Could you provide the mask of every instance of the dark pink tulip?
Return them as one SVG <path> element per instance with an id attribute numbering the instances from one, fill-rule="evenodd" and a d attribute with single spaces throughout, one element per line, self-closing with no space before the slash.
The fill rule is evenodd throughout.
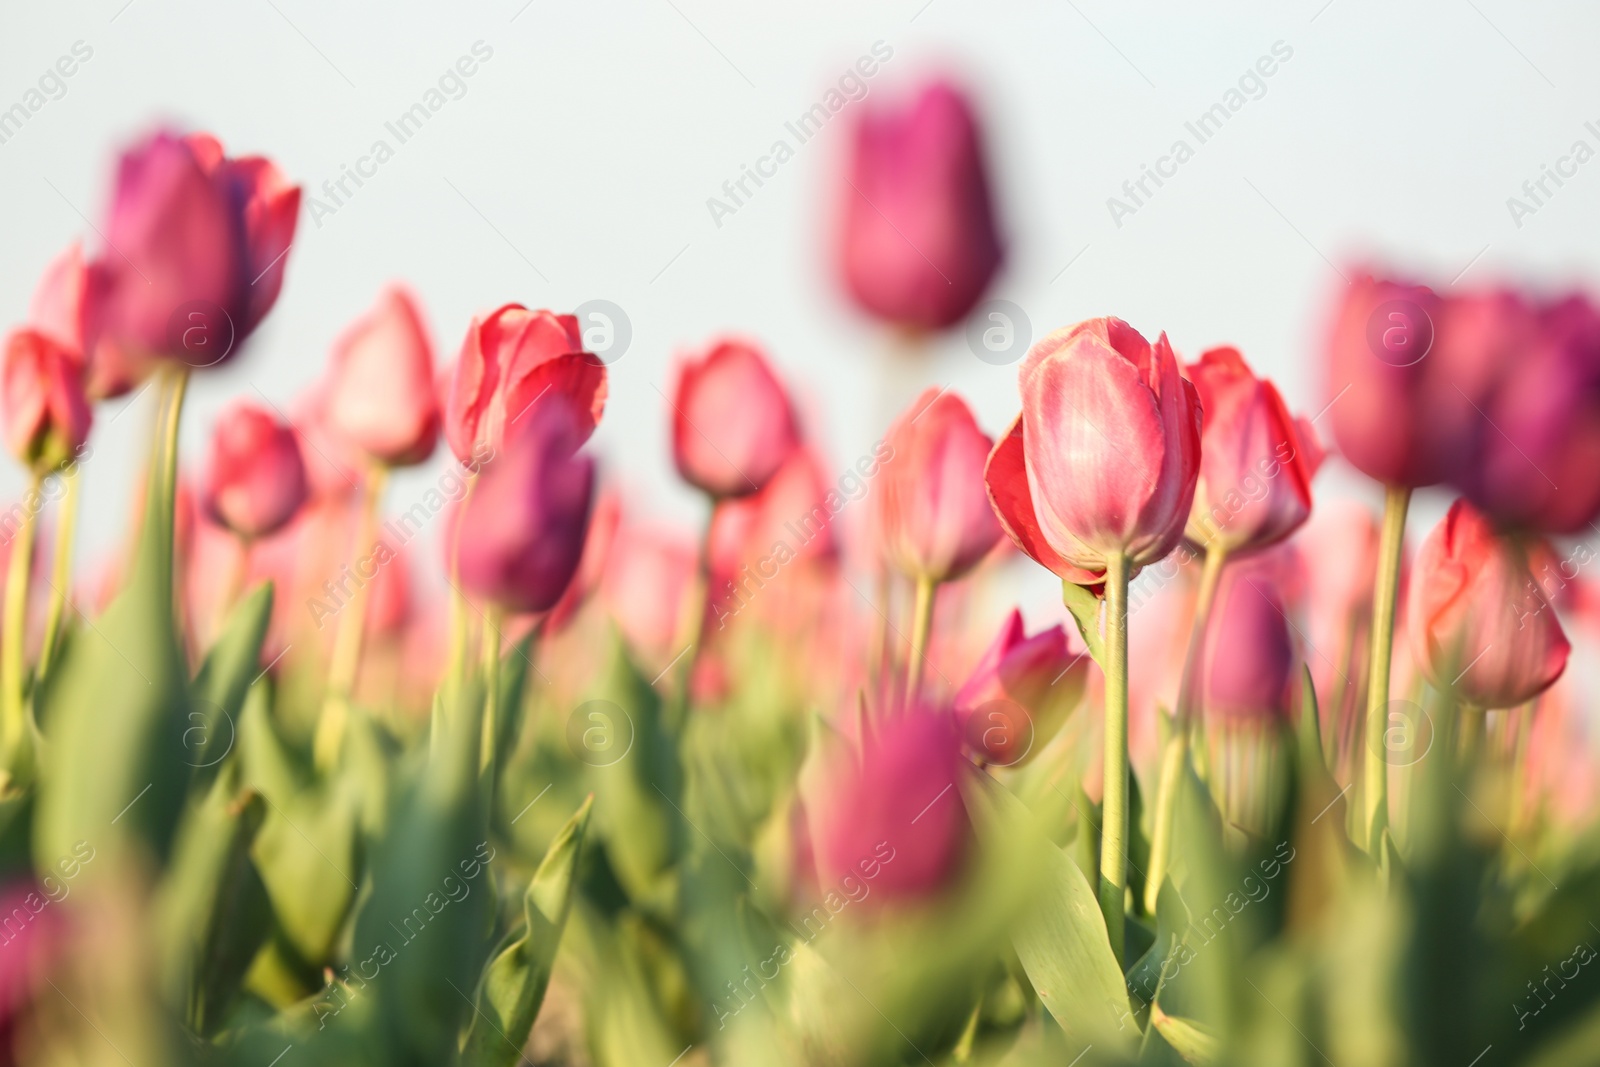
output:
<path id="1" fill-rule="evenodd" d="M 252 540 L 275 532 L 291 519 L 307 497 L 307 477 L 297 436 L 291 427 L 279 421 L 272 411 L 248 401 L 234 403 L 219 416 L 212 438 L 210 462 L 201 495 L 211 516 L 242 538 Z"/>
<path id="2" fill-rule="evenodd" d="M 840 268 L 850 293 L 864 310 L 897 326 L 917 330 L 940 329 L 961 321 L 982 295 L 1001 262 L 1002 254 L 977 121 L 965 96 L 949 82 L 938 81 L 924 87 L 913 103 L 903 109 L 869 108 L 857 128 L 841 194 L 844 206 L 839 245 Z"/>
<path id="3" fill-rule="evenodd" d="M 1193 500 L 1200 459 L 1200 407 L 1193 385 L 1183 378 L 1164 333 L 1153 346 L 1123 320 L 1103 317 L 1057 331 L 1033 345 L 1019 372 L 1023 411 L 991 452 L 986 473 L 989 495 L 1000 522 L 1021 550 L 1066 580 L 1090 586 L 1102 580 L 1109 557 L 1123 554 L 1136 569 L 1165 557 L 1181 537 Z"/>
<path id="4" fill-rule="evenodd" d="M 516 421 L 532 401 L 550 391 L 564 392 L 574 400 L 577 412 L 588 412 L 587 431 L 599 421 L 607 395 L 606 367 L 596 358 L 583 352 L 581 332 L 575 316 L 529 310 L 518 304 L 508 304 L 471 323 L 454 370 L 445 407 L 445 434 L 450 447 L 463 463 L 472 461 L 475 449 L 498 449 L 507 425 Z"/>
<path id="5" fill-rule="evenodd" d="M 1201 671 L 1201 704 L 1206 714 L 1228 723 L 1286 721 L 1290 714 L 1295 660 L 1288 619 L 1278 585 L 1268 567 L 1245 566 L 1230 569 L 1207 627 Z"/>
<path id="6" fill-rule="evenodd" d="M 464 590 L 516 613 L 543 612 L 556 604 L 575 573 L 584 547 L 595 480 L 594 460 L 575 452 L 581 443 L 583 418 L 563 396 L 551 396 L 534 405 L 518 423 L 493 462 L 484 466 L 459 522 L 459 574 Z"/>
<path id="7" fill-rule="evenodd" d="M 716 498 L 744 496 L 760 490 L 799 444 L 789 397 L 757 347 L 739 340 L 718 341 L 703 358 L 683 361 L 674 394 L 673 449 L 678 471 L 686 481 Z"/>
<path id="8" fill-rule="evenodd" d="M 19 1032 L 34 1015 L 35 996 L 45 987 L 41 980 L 47 976 L 50 963 L 59 957 L 66 932 L 62 910 L 41 887 L 29 880 L 13 880 L 0 891 L 0 999 L 0 1067 L 10 1067 L 20 1062 Z"/>
<path id="9" fill-rule="evenodd" d="M 50 471 L 70 459 L 87 438 L 93 420 L 84 387 L 81 357 L 48 335 L 32 328 L 11 332 L 6 342 L 0 374 L 0 406 L 4 412 L 6 445 L 17 458 L 37 472 Z"/>
<path id="10" fill-rule="evenodd" d="M 392 467 L 418 464 L 432 455 L 439 434 L 440 414 L 435 385 L 433 348 L 418 304 L 407 291 L 396 285 L 383 292 L 373 310 L 357 322 L 335 343 L 322 398 L 323 421 L 328 431 L 374 461 Z"/>
<path id="11" fill-rule="evenodd" d="M 998 635 L 954 698 L 954 708 L 966 745 L 988 762 L 1004 766 L 1019 766 L 1034 757 L 1051 739 L 1084 695 L 1089 663 L 1086 652 L 1070 648 L 1063 626 L 1057 625 L 1027 638 L 1020 611 L 1013 609 Z"/>
<path id="12" fill-rule="evenodd" d="M 877 734 L 867 739 L 860 754 L 848 753 L 833 769 L 833 777 L 812 808 L 813 849 L 822 891 L 840 892 L 846 878 L 871 886 L 870 900 L 881 894 L 890 899 L 923 898 L 948 887 L 958 875 L 968 849 L 970 829 L 958 781 L 966 763 L 960 752 L 961 738 L 954 718 L 944 713 L 914 709 L 883 721 Z"/>
<path id="13" fill-rule="evenodd" d="M 1413 565 L 1405 611 L 1412 655 L 1435 688 L 1455 692 L 1464 702 L 1484 710 L 1517 707 L 1550 687 L 1564 670 L 1571 649 L 1554 611 L 1531 574 L 1530 557 L 1541 558 L 1547 550 L 1536 542 L 1532 548 L 1496 532 L 1487 517 L 1460 499 L 1424 542 Z"/>
<path id="14" fill-rule="evenodd" d="M 927 389 L 896 422 L 885 439 L 893 457 L 882 464 L 876 488 L 877 517 L 884 555 L 896 570 L 910 577 L 942 582 L 961 577 L 981 560 L 1003 536 L 989 503 L 983 473 L 993 441 L 979 429 L 965 401 L 945 390 Z"/>
<path id="15" fill-rule="evenodd" d="M 613 556 L 612 551 L 622 519 L 621 497 L 613 490 L 602 489 L 596 498 L 578 568 L 561 599 L 552 609 L 544 624 L 544 633 L 555 633 L 566 627 L 599 588 Z"/>

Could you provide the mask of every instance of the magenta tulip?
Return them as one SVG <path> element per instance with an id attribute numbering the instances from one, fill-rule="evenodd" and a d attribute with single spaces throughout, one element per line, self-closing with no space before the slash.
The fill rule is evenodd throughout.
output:
<path id="1" fill-rule="evenodd" d="M 433 349 L 418 303 L 406 290 L 395 285 L 384 292 L 371 312 L 355 323 L 335 344 L 322 398 L 323 422 L 328 431 L 375 462 L 392 467 L 414 465 L 428 458 L 435 448 L 440 428 L 440 414 L 435 385 Z"/>
<path id="2" fill-rule="evenodd" d="M 1291 684 L 1294 674 L 1295 658 L 1288 617 L 1276 582 L 1268 567 L 1243 566 L 1229 569 L 1207 627 L 1201 669 L 1201 705 L 1208 716 L 1230 723 L 1267 723 L 1287 720 L 1291 711 Z"/>
<path id="3" fill-rule="evenodd" d="M 234 403 L 219 416 L 213 435 L 210 463 L 202 487 L 203 503 L 213 518 L 243 539 L 252 540 L 276 532 L 292 518 L 307 497 L 308 484 L 306 470 L 295 431 L 278 419 L 272 411 L 248 401 Z"/>
<path id="4" fill-rule="evenodd" d="M 703 358 L 683 362 L 674 394 L 673 449 L 678 470 L 685 480 L 715 498 L 738 497 L 759 491 L 797 448 L 798 436 L 789 397 L 757 347 L 739 340 L 718 341 Z"/>
<path id="5" fill-rule="evenodd" d="M 989 763 L 1015 767 L 1031 760 L 1051 739 L 1084 695 L 1090 662 L 1085 651 L 1070 648 L 1063 626 L 1055 626 L 1027 638 L 1020 612 L 1014 608 L 991 645 L 954 698 L 954 710 L 967 746 Z"/>

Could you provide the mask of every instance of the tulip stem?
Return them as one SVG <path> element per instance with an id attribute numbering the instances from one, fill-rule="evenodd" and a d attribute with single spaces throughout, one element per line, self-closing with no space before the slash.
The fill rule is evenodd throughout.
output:
<path id="1" fill-rule="evenodd" d="M 926 576 L 919 576 L 916 580 L 912 630 L 907 668 L 906 693 L 905 701 L 908 706 L 915 704 L 919 696 L 927 647 L 931 630 L 936 588 L 934 581 Z"/>
<path id="2" fill-rule="evenodd" d="M 1151 846 L 1150 866 L 1145 885 L 1144 906 L 1146 913 L 1155 914 L 1160 889 L 1170 864 L 1171 841 L 1179 783 L 1189 755 L 1194 711 L 1194 700 L 1206 633 L 1228 551 L 1214 542 L 1206 552 L 1196 599 L 1171 736 L 1164 749 L 1160 773 Z"/>
<path id="3" fill-rule="evenodd" d="M 1378 848 L 1383 828 L 1387 823 L 1387 764 L 1385 744 L 1390 685 L 1392 649 L 1404 532 L 1411 491 L 1409 487 L 1389 486 L 1387 491 L 1373 604 L 1366 717 L 1366 747 L 1364 780 L 1365 824 L 1362 828 L 1371 853 Z"/>
<path id="4" fill-rule="evenodd" d="M 11 540 L 5 592 L 3 628 L 0 632 L 0 678 L 4 684 L 3 733 L 5 768 L 13 776 L 19 773 L 18 759 L 25 731 L 25 649 L 28 596 L 39 503 L 40 477 L 35 473 L 23 502 L 21 521 Z"/>
<path id="5" fill-rule="evenodd" d="M 375 543 L 378 512 L 387 478 L 387 467 L 375 464 L 367 473 L 364 500 L 351 569 L 354 573 L 356 587 L 350 600 L 344 606 L 336 637 L 322 713 L 313 742 L 314 763 L 326 772 L 336 764 L 346 725 L 349 704 L 358 674 L 368 602 L 368 587 L 372 577 L 361 575 L 361 564 Z"/>
<path id="6" fill-rule="evenodd" d="M 1099 899 L 1112 950 L 1120 968 L 1123 964 L 1125 899 L 1127 875 L 1128 797 L 1129 793 L 1127 616 L 1130 561 L 1119 553 L 1108 558 L 1105 576 L 1106 635 L 1104 672 L 1105 682 L 1105 735 Z"/>
<path id="7" fill-rule="evenodd" d="M 56 651 L 66 602 L 71 581 L 73 552 L 79 492 L 78 464 L 72 460 L 61 471 L 64 493 L 58 519 L 52 571 L 51 594 L 43 640 L 37 666 L 37 676 L 42 678 L 49 668 Z"/>
<path id="8" fill-rule="evenodd" d="M 485 683 L 485 710 L 483 718 L 480 763 L 480 771 L 488 768 L 495 757 L 494 747 L 498 732 L 496 717 L 500 710 L 498 706 L 498 693 L 500 669 L 501 630 L 504 616 L 501 607 L 490 602 L 485 608 L 482 641 L 483 667 Z"/>
<path id="9" fill-rule="evenodd" d="M 465 514 L 478 479 L 478 473 L 473 471 L 468 474 L 463 495 L 450 524 L 450 540 L 448 556 L 449 579 L 452 591 L 451 600 L 451 640 L 448 678 L 459 679 L 464 671 L 467 658 L 469 624 L 467 599 L 460 589 L 459 562 L 460 536 Z"/>

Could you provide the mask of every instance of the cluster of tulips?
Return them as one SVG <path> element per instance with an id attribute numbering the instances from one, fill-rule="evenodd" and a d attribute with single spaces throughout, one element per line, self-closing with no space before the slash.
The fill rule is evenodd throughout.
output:
<path id="1" fill-rule="evenodd" d="M 867 454 L 836 473 L 758 342 L 727 337 L 682 358 L 668 402 L 676 470 L 707 502 L 699 535 L 644 517 L 601 477 L 587 443 L 604 417 L 610 371 L 571 316 L 509 303 L 472 319 L 452 368 L 440 368 L 418 298 L 394 287 L 334 342 L 324 375 L 292 409 L 241 400 L 217 418 L 203 465 L 180 462 L 179 431 L 189 377 L 239 356 L 280 294 L 301 194 L 266 158 L 229 158 L 215 138 L 157 133 L 123 155 L 94 259 L 72 246 L 45 270 L 26 323 L 6 338 L 0 393 L 7 444 L 34 484 L 2 518 L 7 555 L 0 653 L 0 1062 L 79 1064 L 983 1064 L 1590 1064 L 1600 1012 L 1592 904 L 1600 866 L 1562 614 L 1586 616 L 1585 549 L 1553 547 L 1600 518 L 1600 314 L 1579 297 L 1542 307 L 1513 292 L 1443 297 L 1424 287 L 1361 276 L 1341 294 L 1327 353 L 1328 405 L 1306 420 L 1230 346 L 1183 364 L 1168 339 L 1104 317 L 1050 332 L 1016 368 L 1021 412 L 993 438 L 955 392 L 927 389 Z M 849 186 L 884 210 L 846 212 L 841 272 L 862 307 L 903 329 L 942 330 L 969 313 L 1002 258 L 974 125 L 960 94 L 941 83 L 904 113 L 863 122 Z M 150 447 L 128 544 L 76 578 L 71 545 L 97 403 L 149 394 Z M 984 595 L 1001 569 L 1061 583 L 1063 623 L 1030 633 L 1015 608 L 994 633 Z M 1386 512 L 1312 499 L 1324 418 L 1344 459 L 1387 488 Z M 1462 495 L 1408 561 L 1404 534 L 1411 490 L 1443 483 Z M 442 436 L 450 454 L 432 486 L 398 502 L 391 472 L 431 460 Z M 439 603 L 411 576 L 419 538 L 438 551 Z"/>

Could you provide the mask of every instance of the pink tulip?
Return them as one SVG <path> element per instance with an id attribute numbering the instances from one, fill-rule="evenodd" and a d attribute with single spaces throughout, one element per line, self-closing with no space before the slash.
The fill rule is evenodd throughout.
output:
<path id="1" fill-rule="evenodd" d="M 471 323 L 454 370 L 445 407 L 445 430 L 448 443 L 462 463 L 471 462 L 477 449 L 497 449 L 503 440 L 507 425 L 518 420 L 531 402 L 551 390 L 567 393 L 580 413 L 587 412 L 585 438 L 599 420 L 608 394 L 605 366 L 596 358 L 583 352 L 581 332 L 575 317 L 542 310 L 533 312 L 518 304 L 508 304 Z"/>
<path id="2" fill-rule="evenodd" d="M 992 644 L 954 698 L 954 708 L 966 745 L 990 763 L 1017 767 L 1034 757 L 1051 739 L 1084 695 L 1089 663 L 1086 652 L 1070 648 L 1063 626 L 1056 625 L 1029 638 L 1025 633 L 1021 613 L 1014 608 Z"/>
<path id="3" fill-rule="evenodd" d="M 1166 557 L 1181 536 L 1193 500 L 1200 459 L 1200 406 L 1193 386 L 1183 378 L 1164 333 L 1153 346 L 1122 319 L 1093 319 L 1051 334 L 1034 345 L 1019 372 L 1023 410 L 989 455 L 986 477 L 990 499 L 1001 524 L 1023 552 L 1068 581 L 1088 585 L 1102 581 L 1109 557 L 1123 554 L 1135 569 Z"/>
<path id="4" fill-rule="evenodd" d="M 812 841 L 817 871 L 823 891 L 842 892 L 848 878 L 871 887 L 867 900 L 923 898 L 948 887 L 959 874 L 968 849 L 970 829 L 958 782 L 965 763 L 960 752 L 961 737 L 954 719 L 947 714 L 913 709 L 882 722 L 879 732 L 867 740 L 860 754 L 847 753 L 834 768 L 827 791 L 812 803 Z"/>
<path id="5" fill-rule="evenodd" d="M 0 405 L 4 414 L 7 447 L 22 462 L 37 472 L 48 472 L 72 458 L 86 440 L 93 420 L 84 389 L 82 364 L 78 355 L 37 329 L 15 330 L 7 339 L 0 374 Z"/>
<path id="6" fill-rule="evenodd" d="M 566 627 L 598 589 L 612 556 L 612 550 L 622 518 L 621 499 L 615 491 L 602 489 L 597 496 L 577 571 L 561 599 L 551 611 L 544 624 L 544 633 L 555 633 Z"/>
<path id="7" fill-rule="evenodd" d="M 271 411 L 249 401 L 236 402 L 220 415 L 213 434 L 210 465 L 202 492 L 206 508 L 213 517 L 246 541 L 274 533 L 291 519 L 307 496 L 306 472 L 296 434 L 291 427 L 279 421 Z"/>
<path id="8" fill-rule="evenodd" d="M 1201 665 L 1201 705 L 1207 715 L 1230 723 L 1265 723 L 1286 721 L 1291 713 L 1291 684 L 1296 667 L 1288 617 L 1277 583 L 1268 567 L 1248 566 L 1230 568 L 1207 626 Z"/>
<path id="9" fill-rule="evenodd" d="M 659 669 L 683 649 L 686 629 L 685 602 L 695 577 L 698 556 L 692 540 L 670 529 L 623 525 L 612 547 L 611 558 L 601 578 L 600 597 L 636 656 Z"/>
<path id="10" fill-rule="evenodd" d="M 1312 509 L 1310 482 L 1323 456 L 1311 425 L 1291 416 L 1272 382 L 1255 376 L 1235 348 L 1223 347 L 1210 350 L 1188 369 L 1202 406 L 1201 465 L 1185 536 L 1204 549 L 1215 545 L 1231 553 L 1248 552 L 1281 541 L 1306 521 Z"/>
<path id="11" fill-rule="evenodd" d="M 354 324 L 335 344 L 322 398 L 324 423 L 329 432 L 374 461 L 391 467 L 412 465 L 428 459 L 436 444 L 441 422 L 434 380 L 432 344 L 418 304 L 408 292 L 396 285 L 384 292 L 371 312 Z"/>
<path id="12" fill-rule="evenodd" d="M 716 498 L 744 496 L 761 490 L 797 446 L 798 436 L 788 395 L 758 348 L 742 341 L 727 340 L 716 343 L 703 358 L 683 361 L 674 393 L 673 449 L 678 471 L 686 481 Z"/>
<path id="13" fill-rule="evenodd" d="M 924 87 L 910 107 L 899 110 L 869 108 L 856 130 L 853 151 L 840 193 L 844 206 L 838 253 L 843 278 L 853 298 L 865 311 L 906 329 L 937 330 L 961 321 L 981 297 L 1003 259 L 977 121 L 965 96 L 949 82 L 937 81 Z"/>
<path id="14" fill-rule="evenodd" d="M 543 612 L 556 604 L 576 571 L 585 542 L 595 479 L 594 460 L 576 452 L 582 438 L 583 413 L 575 412 L 566 398 L 552 395 L 532 407 L 505 442 L 504 450 L 483 469 L 473 494 L 466 499 L 459 524 L 459 574 L 464 590 L 516 613 Z"/>
<path id="15" fill-rule="evenodd" d="M 74 241 L 46 267 L 30 303 L 28 321 L 32 327 L 45 334 L 83 361 L 92 349 L 95 312 L 93 298 L 94 286 L 79 243 Z"/>
<path id="16" fill-rule="evenodd" d="M 1529 559 L 1547 551 L 1540 544 L 1530 548 L 1496 532 L 1487 518 L 1464 500 L 1457 500 L 1441 523 L 1429 534 L 1418 554 L 1410 580 L 1406 610 L 1411 652 L 1434 687 L 1455 693 L 1463 702 L 1483 710 L 1510 708 L 1526 702 L 1552 685 L 1566 667 L 1570 647 L 1554 611 L 1531 576 Z"/>
<path id="17" fill-rule="evenodd" d="M 885 439 L 893 455 L 881 468 L 876 493 L 877 517 L 886 558 L 901 574 L 938 583 L 960 578 L 985 556 L 1003 536 L 987 498 L 983 470 L 993 442 L 978 427 L 967 405 L 953 393 L 931 388 L 925 391 L 897 421 Z"/>

